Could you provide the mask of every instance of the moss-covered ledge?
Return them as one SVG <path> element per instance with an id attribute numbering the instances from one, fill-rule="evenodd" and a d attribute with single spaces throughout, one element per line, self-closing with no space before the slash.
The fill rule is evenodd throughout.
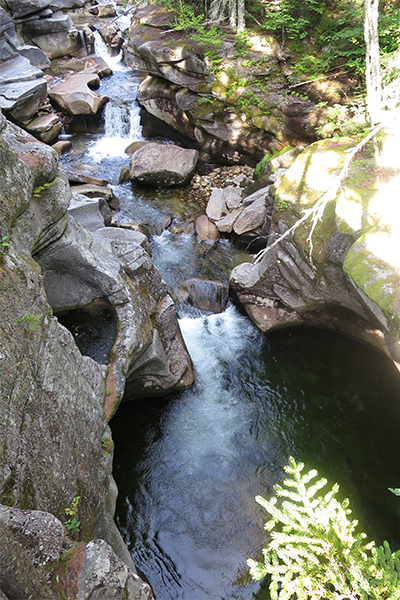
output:
<path id="1" fill-rule="evenodd" d="M 265 331 L 293 324 L 305 324 L 331 328 L 353 336 L 384 351 L 396 362 L 400 364 L 400 166 L 396 160 L 398 144 L 400 136 L 394 122 L 380 141 L 381 150 L 379 156 L 375 157 L 372 141 L 355 155 L 338 188 L 337 181 L 351 149 L 355 147 L 358 140 L 347 138 L 324 140 L 308 146 L 291 167 L 276 183 L 271 190 L 274 197 L 274 207 L 271 219 L 270 245 L 301 218 L 306 210 L 316 207 L 321 198 L 325 198 L 321 218 L 312 224 L 312 215 L 254 265 L 247 263 L 238 267 L 231 274 L 231 288 L 257 325 Z"/>

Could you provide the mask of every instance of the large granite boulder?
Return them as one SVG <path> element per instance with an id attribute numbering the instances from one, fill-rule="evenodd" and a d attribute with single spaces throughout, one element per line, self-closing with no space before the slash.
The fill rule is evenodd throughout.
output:
<path id="1" fill-rule="evenodd" d="M 198 157 L 198 152 L 194 150 L 182 148 L 178 146 L 165 144 L 151 143 L 143 146 L 134 152 L 131 157 L 130 164 L 130 179 L 134 180 L 147 185 L 165 187 L 178 186 L 185 185 L 191 179 L 194 174 Z"/>
<path id="2" fill-rule="evenodd" d="M 23 121 L 28 121 L 37 115 L 38 110 L 47 100 L 47 85 L 41 70 L 33 66 L 27 58 L 13 51 L 13 55 L 7 60 L 0 63 L 0 107 L 14 120 L 18 122 Z"/>
<path id="3" fill-rule="evenodd" d="M 34 598 L 38 600 L 71 597 L 84 599 L 100 595 L 104 598 L 117 598 L 121 600 L 135 600 L 139 597 L 148 600 L 152 599 L 150 587 L 122 562 L 107 543 L 100 539 L 92 541 L 85 545 L 79 545 L 66 539 L 66 531 L 60 520 L 47 512 L 23 510 L 0 505 L 0 598 Z"/>
<path id="4" fill-rule="evenodd" d="M 359 339 L 384 351 L 396 361 L 400 362 L 399 342 L 400 338 L 400 265 L 398 259 L 399 214 L 398 210 L 400 171 L 396 156 L 399 133 L 398 119 L 392 115 L 392 124 L 386 130 L 382 153 L 375 160 L 372 146 L 368 146 L 351 162 L 338 187 L 338 177 L 351 150 L 357 143 L 352 139 L 327 140 L 310 145 L 271 188 L 273 208 L 268 250 L 254 263 L 244 263 L 233 270 L 231 277 L 231 288 L 256 324 L 264 331 L 295 324 L 302 324 L 328 327 Z M 274 242 L 304 216 L 304 211 L 314 209 L 314 221 L 311 214 L 275 246 Z"/>
<path id="5" fill-rule="evenodd" d="M 152 4 L 138 9 L 132 17 L 129 40 L 128 44 L 124 46 L 124 58 L 127 66 L 144 71 L 167 80 L 180 86 L 189 88 L 195 91 L 205 90 L 213 78 L 206 64 L 203 47 L 199 44 L 182 35 L 182 33 L 173 31 L 173 14 L 164 7 Z"/>

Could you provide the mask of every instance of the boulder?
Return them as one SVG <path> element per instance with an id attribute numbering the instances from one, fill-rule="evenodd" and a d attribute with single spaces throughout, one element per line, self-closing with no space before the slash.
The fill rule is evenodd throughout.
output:
<path id="1" fill-rule="evenodd" d="M 164 145 L 152 143 L 144 146 L 136 151 L 132 156 L 130 162 L 130 178 L 146 185 L 166 187 L 186 185 L 195 172 L 198 156 L 198 151 L 187 149 L 172 145 Z"/>
<path id="2" fill-rule="evenodd" d="M 260 254 L 258 262 L 241 264 L 231 274 L 231 289 L 259 328 L 265 331 L 294 324 L 302 324 L 329 328 L 356 338 L 387 353 L 396 363 L 400 362 L 399 342 L 400 336 L 399 322 L 400 308 L 399 300 L 400 268 L 396 246 L 400 232 L 397 206 L 400 169 L 394 159 L 399 138 L 398 120 L 393 116 L 391 124 L 386 128 L 380 157 L 373 159 L 366 154 L 351 164 L 339 187 L 337 177 L 356 142 L 350 138 L 317 142 L 309 146 L 300 154 L 291 167 L 280 176 L 270 190 L 274 199 L 272 211 L 268 209 L 271 227 L 267 251 Z M 305 210 L 317 210 L 321 206 L 313 224 L 311 217 L 298 223 Z M 294 231 L 276 244 L 277 240 L 294 225 Z"/>
<path id="3" fill-rule="evenodd" d="M 43 9 L 47 8 L 49 5 L 51 0 L 6 0 L 6 4 L 8 9 L 13 15 L 17 19 L 33 14 L 37 13 Z"/>
<path id="4" fill-rule="evenodd" d="M 182 285 L 182 287 L 186 288 L 189 295 L 186 301 L 195 307 L 204 310 L 215 313 L 220 313 L 225 310 L 228 300 L 228 286 L 218 281 L 213 281 L 194 278 L 186 281 Z"/>
<path id="5" fill-rule="evenodd" d="M 238 218 L 244 210 L 241 206 L 241 208 L 237 208 L 231 211 L 223 217 L 216 222 L 216 226 L 218 230 L 222 233 L 231 233 Z"/>
<path id="6" fill-rule="evenodd" d="M 124 46 L 124 57 L 127 65 L 133 68 L 139 68 L 176 84 L 194 91 L 204 89 L 205 85 L 213 80 L 205 60 L 204 49 L 201 45 L 186 37 L 180 32 L 174 31 L 171 26 L 171 12 L 161 6 L 150 5 L 138 10 L 132 20 L 128 45 Z"/>
<path id="7" fill-rule="evenodd" d="M 60 156 L 64 154 L 70 150 L 72 146 L 72 142 L 69 140 L 60 140 L 53 144 L 52 143 L 52 148 L 55 149 Z"/>
<path id="8" fill-rule="evenodd" d="M 111 219 L 109 208 L 105 200 L 101 198 L 90 199 L 84 196 L 74 195 L 70 203 L 68 210 L 69 214 L 73 216 L 76 221 L 89 232 L 94 232 L 104 227 L 105 223 L 105 212 L 108 208 L 108 216 L 107 220 Z"/>
<path id="9" fill-rule="evenodd" d="M 0 505 L 0 577 L 2 590 L 0 598 L 33 598 L 40 600 L 68 596 L 72 588 L 78 598 L 94 597 L 93 593 L 104 598 L 124 598 L 134 600 L 139 597 L 148 600 L 153 598 L 150 587 L 139 578 L 136 573 L 121 561 L 109 545 L 99 538 L 86 544 L 77 545 L 70 541 L 67 552 L 65 540 L 66 531 L 60 520 L 47 512 L 15 509 Z"/>
<path id="10" fill-rule="evenodd" d="M 195 223 L 195 227 L 197 238 L 200 241 L 212 244 L 214 244 L 218 241 L 219 237 L 218 229 L 213 222 L 208 219 L 206 215 L 201 215 L 196 219 Z"/>
<path id="11" fill-rule="evenodd" d="M 141 141 L 134 141 L 125 149 L 125 153 L 128 154 L 133 154 L 139 149 L 149 144 L 157 143 L 159 142 Z"/>
<path id="12" fill-rule="evenodd" d="M 17 31 L 25 40 L 32 40 L 35 38 L 43 36 L 48 36 L 60 32 L 68 32 L 73 26 L 71 18 L 66 14 L 59 12 L 57 13 L 45 18 L 40 18 L 23 20 L 18 24 Z"/>
<path id="13" fill-rule="evenodd" d="M 90 541 L 86 546 L 76 548 L 74 553 L 66 559 L 64 570 L 60 570 L 60 586 L 66 595 L 72 588 L 76 594 L 76 598 L 94 598 L 134 600 L 153 600 L 153 595 L 149 585 L 145 583 L 119 560 L 110 546 L 101 539 Z"/>
<path id="14" fill-rule="evenodd" d="M 233 230 L 237 235 L 241 235 L 244 233 L 255 230 L 263 226 L 266 216 L 266 206 L 264 198 L 260 198 L 253 202 L 243 209 L 233 224 Z"/>
<path id="15" fill-rule="evenodd" d="M 96 115 L 108 100 L 107 96 L 101 95 L 93 91 L 90 87 L 98 87 L 99 83 L 99 77 L 95 73 L 84 71 L 68 75 L 64 81 L 56 85 L 49 90 L 49 98 L 64 112 L 71 115 Z"/>
<path id="16" fill-rule="evenodd" d="M 68 11 L 85 7 L 85 0 L 51 0 L 49 6 L 54 12 L 61 11 Z"/>
<path id="17" fill-rule="evenodd" d="M 213 188 L 211 195 L 207 204 L 206 213 L 209 220 L 213 222 L 219 221 L 223 215 L 227 213 L 224 196 L 224 188 Z"/>
<path id="18" fill-rule="evenodd" d="M 38 110 L 47 100 L 47 85 L 44 78 L 36 79 L 0 85 L 0 108 L 13 120 L 22 124 L 30 120 L 36 115 Z"/>
<path id="19" fill-rule="evenodd" d="M 102 187 L 106 186 L 109 182 L 105 180 L 86 173 L 77 169 L 71 168 L 64 168 L 64 172 L 67 177 L 70 184 L 89 184 L 89 186 L 98 186 Z M 92 195 L 92 192 L 90 191 L 90 187 L 86 188 L 80 188 L 85 192 L 84 195 Z M 102 196 L 109 193 L 102 190 L 98 194 Z M 82 191 L 78 192 L 82 194 Z"/>
<path id="20" fill-rule="evenodd" d="M 58 58 L 70 55 L 75 55 L 80 51 L 87 51 L 83 46 L 83 41 L 80 33 L 78 29 L 72 27 L 72 28 L 55 32 L 51 34 L 38 35 L 30 40 L 43 51 L 50 60 L 54 60 Z"/>
<path id="21" fill-rule="evenodd" d="M 92 6 L 88 9 L 88 12 L 93 15 L 100 17 L 100 18 L 113 17 L 116 15 L 116 9 L 114 4 L 110 3 L 100 3 Z"/>
<path id="22" fill-rule="evenodd" d="M 99 31 L 102 37 L 105 42 L 113 51 L 115 53 L 119 52 L 124 42 L 124 38 L 123 34 L 115 21 L 110 23 L 105 23 L 100 26 Z"/>
<path id="23" fill-rule="evenodd" d="M 93 54 L 80 58 L 75 58 L 69 61 L 66 65 L 67 68 L 71 70 L 76 72 L 85 71 L 89 71 L 97 74 L 101 78 L 108 77 L 112 75 L 112 70 L 107 64 L 100 56 Z"/>
<path id="24" fill-rule="evenodd" d="M 13 50 L 11 58 L 0 63 L 0 107 L 14 120 L 20 122 L 25 122 L 30 120 L 37 112 L 39 107 L 47 101 L 47 86 L 42 71 L 31 64 L 28 59 Z"/>
<path id="25" fill-rule="evenodd" d="M 91 198 L 102 198 L 106 200 L 109 206 L 115 210 L 119 209 L 119 202 L 117 198 L 114 194 L 112 188 L 106 186 L 102 186 L 86 183 L 88 184 L 76 185 L 73 186 L 74 192 Z"/>
<path id="26" fill-rule="evenodd" d="M 45 143 L 50 144 L 56 140 L 62 128 L 62 124 L 58 115 L 52 112 L 37 117 L 26 125 L 26 130 Z"/>

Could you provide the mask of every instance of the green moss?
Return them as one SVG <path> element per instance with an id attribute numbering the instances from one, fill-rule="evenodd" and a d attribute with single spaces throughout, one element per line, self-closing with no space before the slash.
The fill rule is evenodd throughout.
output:
<path id="1" fill-rule="evenodd" d="M 0 503 L 7 506 L 11 507 L 15 505 L 15 497 L 13 488 L 14 488 L 15 483 L 16 469 L 15 465 L 12 471 L 9 476 L 4 483 L 2 491 L 0 495 Z"/>
<path id="2" fill-rule="evenodd" d="M 24 481 L 23 493 L 23 497 L 20 506 L 20 508 L 28 510 L 34 510 L 36 507 L 36 501 L 35 492 L 32 481 L 28 479 Z"/>
<path id="3" fill-rule="evenodd" d="M 346 257 L 343 267 L 345 274 L 353 280 L 355 284 L 365 292 L 367 296 L 379 306 L 387 316 L 394 318 L 394 309 L 391 305 L 395 302 L 398 295 L 399 283 L 399 278 L 392 267 L 383 261 L 374 256 L 366 247 L 363 242 L 352 247 Z"/>

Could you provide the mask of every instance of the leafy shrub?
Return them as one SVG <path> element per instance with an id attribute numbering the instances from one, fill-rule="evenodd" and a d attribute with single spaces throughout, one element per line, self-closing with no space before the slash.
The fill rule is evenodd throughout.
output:
<path id="1" fill-rule="evenodd" d="M 269 574 L 271 600 L 319 600 L 323 599 L 342 600 L 366 600 L 400 600 L 400 550 L 393 554 L 387 541 L 376 549 L 373 542 L 365 543 L 366 534 L 356 532 L 357 520 L 350 520 L 349 500 L 339 502 L 336 497 L 340 487 L 336 484 L 323 496 L 317 494 L 327 483 L 326 478 L 314 481 L 318 474 L 315 469 L 303 474 L 304 464 L 298 463 L 291 457 L 285 470 L 289 477 L 284 482 L 283 486 L 275 485 L 276 496 L 269 501 L 258 495 L 256 499 L 272 517 L 265 525 L 265 529 L 271 532 L 270 539 L 263 551 L 264 562 L 249 559 L 250 572 L 255 581 Z"/>

